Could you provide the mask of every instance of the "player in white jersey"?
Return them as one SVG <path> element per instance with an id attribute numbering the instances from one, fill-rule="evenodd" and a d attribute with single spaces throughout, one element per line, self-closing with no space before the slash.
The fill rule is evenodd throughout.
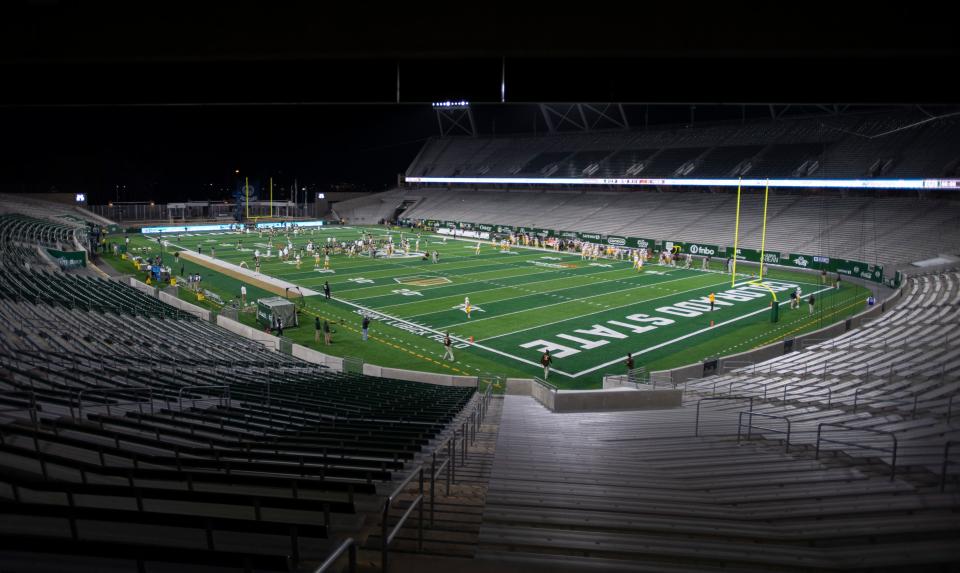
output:
<path id="1" fill-rule="evenodd" d="M 477 241 L 475 249 L 475 255 L 479 255 L 480 254 L 481 246 L 481 241 Z"/>

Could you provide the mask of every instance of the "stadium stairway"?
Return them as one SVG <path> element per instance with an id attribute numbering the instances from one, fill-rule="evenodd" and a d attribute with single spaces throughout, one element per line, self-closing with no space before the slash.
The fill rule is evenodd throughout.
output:
<path id="1" fill-rule="evenodd" d="M 689 406 L 667 411 L 553 414 L 528 397 L 506 396 L 476 560 L 487 562 L 492 570 L 526 565 L 587 570 L 669 571 L 731 571 L 892 570 L 957 563 L 960 558 L 956 493 L 940 493 L 866 469 L 851 467 L 841 459 L 814 460 L 807 452 L 787 452 L 775 439 L 736 441 L 736 415 L 720 408 L 700 413 L 699 436 L 693 436 L 696 409 Z"/>
<path id="2" fill-rule="evenodd" d="M 412 513 L 408 521 L 399 530 L 391 546 L 390 570 L 394 572 L 422 571 L 431 564 L 443 563 L 453 571 L 470 566 L 478 544 L 481 521 L 496 445 L 502 409 L 503 399 L 490 399 L 487 412 L 473 434 L 470 428 L 469 414 L 483 397 L 477 395 L 445 433 L 440 435 L 420 456 L 419 460 L 429 472 L 433 471 L 432 453 L 437 452 L 437 468 L 449 457 L 448 439 L 457 438 L 453 431 L 467 424 L 466 452 L 462 440 L 452 449 L 456 462 L 452 469 L 450 486 L 447 488 L 445 471 L 437 471 L 436 491 L 430 492 L 430 483 L 426 482 L 422 550 L 418 541 L 420 521 L 418 512 Z M 379 570 L 383 519 L 375 519 L 364 545 L 369 570 Z M 396 525 L 402 512 L 414 498 L 416 491 L 400 494 L 396 507 L 387 523 L 391 528 Z"/>

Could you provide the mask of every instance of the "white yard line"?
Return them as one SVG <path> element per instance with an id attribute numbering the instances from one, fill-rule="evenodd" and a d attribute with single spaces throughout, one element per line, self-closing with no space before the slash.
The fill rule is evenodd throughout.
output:
<path id="1" fill-rule="evenodd" d="M 480 296 L 489 292 L 504 288 L 511 288 L 521 290 L 527 286 L 555 280 L 568 280 L 577 277 L 559 277 L 555 276 L 537 281 L 526 282 L 516 285 L 503 285 L 487 281 L 473 281 L 476 282 L 482 282 L 495 285 L 496 288 L 468 293 L 467 296 Z M 558 291 L 620 281 L 631 277 L 628 275 L 626 277 L 589 283 L 584 285 L 579 285 L 546 291 L 528 291 L 528 294 L 517 297 L 512 297 L 485 302 L 488 304 L 510 300 L 531 294 L 547 294 Z M 384 306 L 380 308 L 389 308 L 406 305 L 425 302 L 425 300 L 418 300 Z M 624 269 L 619 269 L 615 271 L 603 271 L 591 274 L 577 275 L 585 277 L 592 277 L 610 272 L 618 272 Z M 455 298 L 459 298 L 460 294 L 456 294 L 432 299 L 438 301 L 448 297 Z M 353 301 L 366 300 L 370 298 L 378 298 L 375 296 L 352 299 Z M 432 287 L 423 289 L 417 292 L 421 292 L 443 287 Z M 516 275 L 519 276 L 536 276 L 542 273 L 534 273 L 530 275 Z M 442 286 L 447 287 L 452 286 L 448 284 Z M 390 296 L 388 295 L 378 295 L 381 296 Z"/>
<path id="2" fill-rule="evenodd" d="M 652 298 L 641 301 L 636 301 L 623 305 L 605 308 L 600 310 L 548 323 L 541 324 L 511 332 L 505 333 L 482 339 L 481 341 L 484 342 L 530 330 L 578 319 L 583 317 L 631 306 L 695 291 L 709 288 L 726 284 L 726 280 L 724 283 L 709 284 L 682 291 L 674 292 L 670 294 Z M 524 312 L 532 310 L 537 310 L 560 304 L 566 304 L 570 301 L 566 301 L 529 309 L 526 309 L 492 317 L 471 321 L 471 325 L 483 320 L 487 320 Z M 644 288 L 691 278 L 692 277 L 685 277 L 652 284 L 625 290 L 633 290 L 637 288 Z M 603 296 L 607 294 L 614 294 L 621 291 L 616 291 L 594 296 Z M 737 286 L 743 286 L 742 284 Z"/>

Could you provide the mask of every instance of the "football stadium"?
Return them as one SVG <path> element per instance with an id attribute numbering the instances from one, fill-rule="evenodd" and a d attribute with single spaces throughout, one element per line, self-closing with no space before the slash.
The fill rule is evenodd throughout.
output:
<path id="1" fill-rule="evenodd" d="M 598 36 L 598 48 L 572 47 L 556 59 L 505 33 L 494 48 L 468 33 L 459 51 L 429 43 L 387 50 L 385 59 L 342 29 L 321 43 L 297 20 L 238 8 L 221 26 L 293 26 L 266 33 L 270 46 L 251 47 L 207 20 L 110 28 L 109 18 L 61 4 L 17 3 L 7 35 L 17 41 L 0 63 L 12 81 L 0 109 L 9 131 L 0 181 L 0 573 L 24 572 L 628 571 L 649 572 L 956 571 L 960 556 L 960 334 L 960 106 L 940 98 L 935 81 L 906 95 L 876 77 L 849 72 L 856 65 L 956 63 L 956 46 L 925 35 L 920 52 L 889 45 L 827 57 L 790 35 L 758 60 L 713 37 L 695 40 L 705 53 L 670 52 L 632 47 Z M 658 70 L 681 60 L 707 79 L 721 59 L 758 76 L 782 80 L 798 52 L 835 83 L 788 103 L 774 87 L 748 102 L 734 85 L 599 83 L 571 89 L 577 63 L 609 75 L 626 61 Z M 307 69 L 349 78 L 353 91 L 317 75 L 297 87 L 228 80 L 239 70 L 298 74 Z M 72 91 L 50 90 L 55 75 L 88 78 Z M 170 44 L 169 25 L 183 26 L 179 38 L 194 54 Z M 70 41 L 86 35 L 75 18 L 99 32 L 89 44 Z M 382 81 L 387 97 L 364 94 Z M 56 30 L 46 46 L 35 31 Z M 463 46 L 480 41 L 483 58 Z M 675 94 L 701 87 L 697 99 Z"/>

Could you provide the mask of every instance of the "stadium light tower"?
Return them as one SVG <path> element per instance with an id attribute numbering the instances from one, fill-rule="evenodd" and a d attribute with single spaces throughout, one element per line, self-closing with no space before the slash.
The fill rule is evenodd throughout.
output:
<path id="1" fill-rule="evenodd" d="M 469 102 L 464 100 L 456 100 L 452 101 L 443 101 L 433 102 L 432 106 L 436 112 L 441 137 L 453 134 L 460 135 L 468 135 L 472 137 L 476 137 L 477 133 Z"/>

